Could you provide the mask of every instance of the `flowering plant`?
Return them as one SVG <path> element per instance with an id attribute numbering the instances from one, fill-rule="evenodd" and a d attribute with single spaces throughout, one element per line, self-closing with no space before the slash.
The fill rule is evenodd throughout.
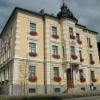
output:
<path id="1" fill-rule="evenodd" d="M 54 81 L 59 82 L 61 81 L 61 77 L 59 76 L 54 76 Z"/>
<path id="2" fill-rule="evenodd" d="M 56 39 L 60 38 L 59 37 L 58 35 L 54 35 L 53 33 L 52 37 Z"/>
<path id="3" fill-rule="evenodd" d="M 75 39 L 75 36 L 74 35 L 70 35 L 71 40 L 72 39 Z"/>
<path id="4" fill-rule="evenodd" d="M 29 76 L 29 81 L 33 82 L 37 81 L 37 76 Z"/>
<path id="5" fill-rule="evenodd" d="M 83 62 L 85 60 L 82 58 L 80 58 L 80 62 Z"/>
<path id="6" fill-rule="evenodd" d="M 80 82 L 85 82 L 87 80 L 83 77 L 81 77 L 80 80 Z"/>
<path id="7" fill-rule="evenodd" d="M 60 55 L 56 54 L 51 55 L 53 56 L 53 58 L 59 59 L 60 57 Z"/>
<path id="8" fill-rule="evenodd" d="M 78 39 L 78 41 L 77 39 L 78 44 L 82 44 L 82 41 Z"/>
<path id="9" fill-rule="evenodd" d="M 89 48 L 92 48 L 93 47 L 90 43 L 89 46 Z"/>
<path id="10" fill-rule="evenodd" d="M 77 58 L 77 56 L 75 55 L 71 55 L 71 58 L 74 60 L 78 59 Z"/>
<path id="11" fill-rule="evenodd" d="M 97 82 L 97 79 L 93 78 L 92 77 L 92 82 Z"/>
<path id="12" fill-rule="evenodd" d="M 36 57 L 37 55 L 37 53 L 35 52 L 31 52 L 28 54 L 32 57 Z"/>
<path id="13" fill-rule="evenodd" d="M 90 64 L 92 64 L 92 65 L 96 63 L 92 60 L 91 62 L 90 60 Z"/>
<path id="14" fill-rule="evenodd" d="M 32 31 L 31 30 L 30 35 L 35 36 L 37 35 L 37 32 Z"/>

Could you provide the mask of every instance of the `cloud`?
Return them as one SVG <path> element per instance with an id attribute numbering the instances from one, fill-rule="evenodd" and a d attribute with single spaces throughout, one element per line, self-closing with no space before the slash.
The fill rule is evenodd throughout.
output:
<path id="1" fill-rule="evenodd" d="M 48 13 L 54 13 L 56 15 L 58 11 L 59 11 L 62 4 L 62 0 L 0 0 L 0 31 L 1 31 L 7 20 L 14 8 L 15 7 L 17 6 L 20 7 L 31 10 L 40 12 L 40 9 L 46 9 L 44 10 Z M 89 28 L 95 30 L 93 31 L 98 31 L 100 34 L 100 27 L 99 29 L 100 23 L 100 17 L 99 19 L 100 13 L 100 0 L 65 0 L 66 3 L 71 10 L 78 19 L 81 24 L 85 25 Z"/>

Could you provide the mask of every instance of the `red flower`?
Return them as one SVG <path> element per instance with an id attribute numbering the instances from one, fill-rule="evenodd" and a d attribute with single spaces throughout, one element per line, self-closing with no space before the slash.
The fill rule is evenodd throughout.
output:
<path id="1" fill-rule="evenodd" d="M 96 63 L 94 61 L 90 61 L 90 65 L 91 63 L 92 65 Z"/>
<path id="2" fill-rule="evenodd" d="M 85 60 L 82 58 L 80 58 L 80 62 L 83 62 Z"/>
<path id="3" fill-rule="evenodd" d="M 77 56 L 75 55 L 71 55 L 71 58 L 74 60 L 78 59 L 77 58 Z"/>
<path id="4" fill-rule="evenodd" d="M 57 54 L 53 54 L 52 56 L 57 59 L 61 58 L 59 57 L 61 56 Z"/>
<path id="5" fill-rule="evenodd" d="M 80 80 L 80 82 L 85 82 L 87 80 L 83 77 L 81 77 Z"/>
<path id="6" fill-rule="evenodd" d="M 29 80 L 30 82 L 34 82 L 37 81 L 37 76 L 29 76 Z"/>
<path id="7" fill-rule="evenodd" d="M 30 35 L 35 36 L 37 35 L 37 32 L 32 31 L 31 30 Z"/>
<path id="8" fill-rule="evenodd" d="M 75 39 L 75 36 L 71 35 L 70 36 L 71 39 Z"/>
<path id="9" fill-rule="evenodd" d="M 77 42 L 80 44 L 82 44 L 82 41 L 78 39 Z"/>
<path id="10" fill-rule="evenodd" d="M 93 78 L 92 81 L 93 82 L 97 82 L 97 79 Z"/>
<path id="11" fill-rule="evenodd" d="M 89 46 L 89 48 L 92 48 L 93 47 L 90 43 Z"/>
<path id="12" fill-rule="evenodd" d="M 52 37 L 56 39 L 60 38 L 59 37 L 58 35 L 54 35 L 53 33 Z"/>
<path id="13" fill-rule="evenodd" d="M 31 52 L 28 54 L 32 57 L 36 57 L 37 55 L 37 53 L 35 52 Z"/>
<path id="14" fill-rule="evenodd" d="M 59 76 L 54 76 L 54 81 L 59 82 L 61 81 L 61 77 Z"/>

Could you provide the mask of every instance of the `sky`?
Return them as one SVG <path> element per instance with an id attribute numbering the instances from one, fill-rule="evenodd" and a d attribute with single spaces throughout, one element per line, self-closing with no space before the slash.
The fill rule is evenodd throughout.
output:
<path id="1" fill-rule="evenodd" d="M 46 13 L 53 14 L 55 14 L 56 15 L 59 11 L 62 4 L 62 1 L 64 0 L 0 0 L 0 32 L 1 32 L 3 28 L 11 14 L 15 7 L 19 7 L 24 8 L 30 10 L 36 11 L 38 12 L 42 9 L 44 9 Z M 76 18 L 78 19 L 79 23 L 88 27 L 88 28 L 93 30 L 99 33 L 100 33 L 100 0 L 65 0 L 65 2 L 69 8 L 73 13 Z M 97 37 L 98 41 L 100 38 L 100 34 L 98 34 Z"/>

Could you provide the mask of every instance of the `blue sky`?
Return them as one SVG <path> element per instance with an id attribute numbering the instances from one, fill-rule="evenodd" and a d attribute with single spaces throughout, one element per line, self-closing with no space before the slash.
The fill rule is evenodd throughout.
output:
<path id="1" fill-rule="evenodd" d="M 39 12 L 41 9 L 45 9 L 45 12 L 52 14 L 52 13 L 56 15 L 58 11 L 59 11 L 62 4 L 62 0 L 0 0 L 0 32 L 1 32 L 5 24 L 8 19 L 14 8 L 14 7 L 18 6 L 16 7 L 21 7 L 27 9 Z M 67 5 L 73 13 L 78 19 L 80 24 L 86 25 L 89 28 L 100 33 L 100 0 L 65 0 L 65 1 Z M 100 39 L 100 35 L 98 35 L 97 38 Z"/>

